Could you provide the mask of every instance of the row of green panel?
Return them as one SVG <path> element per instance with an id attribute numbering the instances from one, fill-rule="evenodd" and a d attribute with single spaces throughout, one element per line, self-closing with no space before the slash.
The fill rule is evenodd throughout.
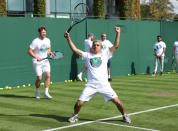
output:
<path id="1" fill-rule="evenodd" d="M 31 57 L 27 53 L 28 48 L 30 44 L 34 38 L 38 37 L 38 33 L 37 30 L 39 26 L 43 25 L 47 27 L 47 37 L 50 38 L 53 51 L 58 50 L 64 52 L 64 58 L 60 60 L 50 61 L 51 65 L 51 81 L 56 82 L 60 82 L 66 80 L 72 79 L 74 80 L 83 67 L 85 62 L 80 59 L 76 54 L 71 51 L 64 37 L 64 33 L 70 25 L 71 21 L 72 20 L 66 19 L 34 18 L 0 18 L 0 43 L 1 47 L 0 56 L 0 88 L 6 86 L 16 86 L 30 83 L 33 84 L 36 79 L 32 64 Z M 114 44 L 115 36 L 115 32 L 114 27 L 118 24 L 125 25 L 123 32 L 121 32 L 120 44 L 118 49 L 113 56 L 111 60 L 111 76 L 118 76 L 136 73 L 136 74 L 145 73 L 150 73 L 153 71 L 154 63 L 153 49 L 153 45 L 156 41 L 156 36 L 163 33 L 163 39 L 166 43 L 168 48 L 167 51 L 168 56 L 171 56 L 170 51 L 172 47 L 173 42 L 178 34 L 175 29 L 178 23 L 174 23 L 166 22 L 164 23 L 148 21 L 132 21 L 110 20 L 95 20 L 89 19 L 74 27 L 70 33 L 71 38 L 78 48 L 82 50 L 85 48 L 83 42 L 86 37 L 88 33 L 92 32 L 96 35 L 96 39 L 100 39 L 100 35 L 104 32 L 107 34 L 107 38 Z M 165 70 L 169 70 L 171 66 L 167 66 Z M 86 72 L 83 76 L 86 77 Z"/>

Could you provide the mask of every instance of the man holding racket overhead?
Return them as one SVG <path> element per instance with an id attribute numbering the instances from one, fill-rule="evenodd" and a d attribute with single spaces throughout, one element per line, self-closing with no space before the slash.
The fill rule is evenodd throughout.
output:
<path id="1" fill-rule="evenodd" d="M 110 59 L 111 58 L 113 53 L 115 52 L 119 45 L 120 37 L 120 27 L 116 27 L 115 29 L 116 33 L 115 43 L 114 46 L 109 49 L 108 49 L 105 51 L 101 51 L 102 49 L 102 45 L 100 41 L 94 41 L 92 45 L 91 52 L 84 52 L 80 50 L 75 46 L 70 37 L 68 32 L 65 33 L 65 37 L 67 40 L 69 45 L 72 50 L 73 51 L 80 56 L 86 61 L 88 72 L 87 76 L 88 80 L 82 93 L 79 98 L 74 107 L 74 114 L 70 117 L 68 121 L 70 122 L 74 122 L 78 121 L 78 114 L 83 104 L 91 99 L 94 95 L 98 94 L 98 93 L 102 95 L 105 101 L 112 101 L 117 107 L 123 116 L 123 121 L 128 123 L 132 122 L 126 114 L 122 103 L 118 97 L 115 92 L 111 87 L 110 83 L 108 81 L 107 65 L 108 59 Z"/>
<path id="2" fill-rule="evenodd" d="M 32 55 L 32 61 L 35 72 L 37 77 L 35 85 L 36 85 L 36 98 L 39 99 L 40 99 L 40 93 L 39 89 L 42 78 L 42 75 L 44 72 L 45 76 L 45 81 L 44 86 L 45 84 L 45 89 L 44 98 L 52 99 L 50 98 L 52 98 L 48 92 L 50 83 L 50 64 L 48 60 L 49 59 L 42 59 L 45 58 L 49 55 L 51 56 L 54 54 L 51 51 L 50 39 L 46 38 L 46 31 L 47 31 L 45 27 L 43 26 L 42 26 L 38 28 L 39 37 L 34 39 L 30 45 L 29 50 L 28 48 L 28 53 L 31 57 Z"/>

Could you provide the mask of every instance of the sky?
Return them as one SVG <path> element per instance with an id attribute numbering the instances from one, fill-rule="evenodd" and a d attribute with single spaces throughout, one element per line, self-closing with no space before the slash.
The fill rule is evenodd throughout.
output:
<path id="1" fill-rule="evenodd" d="M 174 0 L 170 0 L 174 6 L 174 11 L 177 15 L 178 13 L 178 1 Z"/>
<path id="2" fill-rule="evenodd" d="M 174 13 L 178 14 L 178 1 L 174 0 L 170 0 L 170 3 L 171 1 L 174 6 Z M 140 0 L 141 2 L 145 0 Z M 148 1 L 150 0 L 146 0 Z"/>

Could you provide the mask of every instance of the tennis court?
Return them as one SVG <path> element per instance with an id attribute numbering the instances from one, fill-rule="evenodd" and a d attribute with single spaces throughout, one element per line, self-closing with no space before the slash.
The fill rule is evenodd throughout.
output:
<path id="1" fill-rule="evenodd" d="M 111 83 L 112 87 L 116 92 L 123 103 L 127 113 L 132 120 L 132 124 L 127 124 L 122 122 L 121 114 L 117 110 L 113 103 L 109 102 L 107 104 L 100 95 L 95 96 L 92 100 L 85 104 L 82 108 L 79 115 L 79 120 L 77 123 L 71 124 L 67 122 L 68 118 L 72 115 L 73 111 L 73 106 L 80 94 L 83 89 L 84 82 L 76 82 L 66 83 L 64 82 L 51 84 L 51 88 L 50 92 L 53 97 L 51 100 L 43 99 L 38 100 L 34 98 L 35 86 L 29 86 L 17 88 L 0 90 L 0 130 L 5 131 L 29 131 L 33 130 L 37 131 L 46 130 L 52 131 L 53 130 L 76 131 L 92 131 L 90 130 L 105 131 L 111 130 L 116 131 L 120 130 L 129 131 L 150 130 L 154 131 L 159 130 L 164 131 L 171 130 L 173 131 L 178 129 L 177 120 L 178 122 L 178 112 L 177 114 L 178 106 L 178 82 L 177 84 L 178 75 L 174 73 L 170 72 L 171 73 L 166 73 L 161 76 L 152 77 L 151 75 L 140 75 L 130 76 L 114 77 Z M 44 94 L 41 87 L 41 96 Z"/>

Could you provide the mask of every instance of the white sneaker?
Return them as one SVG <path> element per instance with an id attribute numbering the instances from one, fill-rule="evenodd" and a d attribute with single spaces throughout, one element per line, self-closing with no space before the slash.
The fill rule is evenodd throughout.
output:
<path id="1" fill-rule="evenodd" d="M 71 123 L 73 123 L 78 121 L 79 119 L 78 120 L 78 115 L 74 115 L 74 114 L 67 120 Z"/>
<path id="2" fill-rule="evenodd" d="M 156 76 L 156 73 L 152 73 L 152 76 Z"/>
<path id="3" fill-rule="evenodd" d="M 36 92 L 36 99 L 40 99 L 40 95 L 39 92 Z"/>
<path id="4" fill-rule="evenodd" d="M 82 74 L 81 73 L 77 75 L 77 77 L 80 81 L 84 81 L 82 79 Z"/>
<path id="5" fill-rule="evenodd" d="M 127 123 L 131 123 L 131 120 L 128 115 L 124 115 L 123 117 L 123 121 Z"/>
<path id="6" fill-rule="evenodd" d="M 53 97 L 49 95 L 49 93 L 45 94 L 44 93 L 44 98 L 51 99 Z"/>

